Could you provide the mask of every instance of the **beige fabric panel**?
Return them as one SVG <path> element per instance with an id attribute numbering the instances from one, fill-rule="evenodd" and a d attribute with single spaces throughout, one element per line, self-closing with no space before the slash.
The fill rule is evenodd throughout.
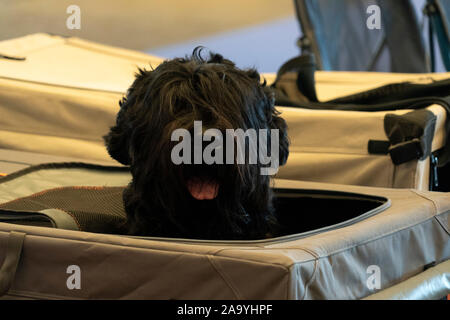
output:
<path id="1" fill-rule="evenodd" d="M 0 142 L 3 148 L 15 150 L 23 150 L 29 152 L 33 152 L 49 154 L 76 158 L 80 161 L 94 161 L 96 160 L 113 164 L 119 165 L 118 162 L 110 158 L 102 141 L 90 141 L 75 139 L 30 134 L 0 130 Z"/>
<path id="2" fill-rule="evenodd" d="M 19 150 L 84 159 L 101 160 L 116 163 L 109 156 L 105 149 L 102 137 L 109 131 L 110 126 L 114 124 L 116 114 L 119 108 L 118 103 L 121 95 L 113 93 L 101 92 L 93 92 L 85 90 L 6 80 L 0 78 L 0 110 L 2 115 L 0 119 L 0 147 L 6 149 Z"/>
<path id="3" fill-rule="evenodd" d="M 401 188 L 416 188 L 424 190 L 429 190 L 429 159 L 421 161 L 412 161 L 396 166 L 392 163 L 389 155 L 372 155 L 368 153 L 368 140 L 387 140 L 384 128 L 384 118 L 387 113 L 404 114 L 413 110 L 405 110 L 374 112 L 315 110 L 280 107 L 281 115 L 287 120 L 290 140 L 291 141 L 290 154 L 286 165 L 280 168 L 277 178 L 348 184 L 355 185 Z M 438 105 L 432 105 L 426 109 L 435 114 L 437 118 L 432 150 L 437 150 L 445 145 L 445 126 L 446 112 L 444 108 Z"/>
<path id="4" fill-rule="evenodd" d="M 294 152 L 289 155 L 288 163 L 279 169 L 276 177 L 282 179 L 288 179 L 347 184 L 364 186 L 400 188 L 415 188 L 421 190 L 429 190 L 429 158 L 422 161 L 412 161 L 396 166 L 392 162 L 389 156 L 369 155 L 361 155 L 330 153 L 318 153 Z"/>
<path id="5" fill-rule="evenodd" d="M 116 92 L 123 93 L 131 84 L 138 67 L 146 68 L 155 67 L 164 60 L 160 58 L 130 50 L 97 44 L 76 38 L 65 38 L 43 34 L 35 34 L 23 37 L 0 42 L 0 52 L 5 55 L 20 57 L 26 57 L 25 61 L 17 61 L 0 59 L 0 77 L 19 80 L 55 85 Z"/>
<path id="6" fill-rule="evenodd" d="M 430 176 L 430 159 L 428 158 L 424 160 L 414 161 L 410 161 L 397 166 L 395 166 L 395 171 L 393 179 L 394 181 L 393 188 L 412 188 L 422 190 L 430 190 L 430 184 L 429 180 Z"/>
<path id="7" fill-rule="evenodd" d="M 394 187 L 394 173 L 395 167 L 388 156 L 365 155 L 351 154 L 301 152 L 300 152 L 290 152 L 287 164 L 279 169 L 276 177 L 282 179 L 291 179 L 322 182 L 339 183 L 366 186 L 389 187 Z M 410 179 L 408 179 L 408 185 L 414 182 Z"/>
<path id="8" fill-rule="evenodd" d="M 36 34 L 0 42 L 0 50 L 2 54 L 18 57 L 25 57 L 26 61 L 17 61 L 4 59 L 0 60 L 0 120 L 0 148 L 26 151 L 91 160 L 116 163 L 106 152 L 102 138 L 109 130 L 119 109 L 118 102 L 132 82 L 138 67 L 147 68 L 151 65 L 155 66 L 163 61 L 161 58 L 130 50 L 102 45 L 76 38 L 65 38 L 43 34 Z"/>
<path id="9" fill-rule="evenodd" d="M 381 271 L 381 291 L 422 272 L 424 265 L 434 261 L 439 263 L 450 258 L 449 232 L 444 227 L 449 222 L 450 200 L 448 194 L 443 193 L 395 189 L 373 188 L 278 180 L 276 187 L 322 190 L 335 190 L 388 197 L 391 203 L 390 207 L 379 213 L 355 224 L 306 237 L 293 236 L 261 241 L 207 241 L 157 238 L 143 239 L 46 228 L 23 226 L 0 223 L 0 262 L 4 253 L 3 249 L 11 229 L 27 233 L 23 254 L 10 297 L 53 298 L 65 298 L 180 299 L 358 299 L 377 292 L 367 287 L 367 268 L 371 265 L 378 265 Z M 82 290 L 68 290 L 65 284 L 68 276 L 64 270 L 71 264 L 78 264 L 82 271 Z M 300 211 L 296 214 L 313 214 Z M 122 268 L 125 260 L 128 268 Z M 45 278 L 42 274 L 52 275 Z"/>
<path id="10" fill-rule="evenodd" d="M 271 262 L 259 262 L 244 258 L 234 259 L 223 256 L 204 253 L 196 253 L 184 247 L 181 251 L 139 247 L 135 239 L 125 246 L 118 244 L 111 245 L 99 242 L 93 238 L 87 241 L 68 240 L 49 237 L 27 235 L 26 243 L 27 257 L 22 260 L 11 295 L 41 298 L 124 299 L 235 299 L 251 297 L 263 299 L 288 299 L 287 285 L 289 280 L 289 270 L 281 265 Z M 66 286 L 67 276 L 65 269 L 76 262 L 80 265 L 83 280 L 81 290 L 69 290 Z M 0 231 L 0 242 L 5 243 L 8 234 Z M 36 274 L 52 274 L 47 277 L 39 277 L 45 281 L 36 281 Z M 43 254 L 50 251 L 52 255 L 45 259 Z M 30 287 L 30 283 L 36 284 Z"/>
<path id="11" fill-rule="evenodd" d="M 308 152 L 312 151 L 321 153 L 367 154 L 367 144 L 369 139 L 383 140 L 387 139 L 385 134 L 383 125 L 384 117 L 387 112 L 368 112 L 346 111 L 324 110 L 315 110 L 284 107 L 277 108 L 281 112 L 281 116 L 287 120 L 292 152 Z M 405 112 L 403 109 L 400 114 Z"/>
<path id="12" fill-rule="evenodd" d="M 386 114 L 394 114 L 401 115 L 413 111 L 409 109 L 391 111 L 369 112 L 328 110 L 317 110 L 283 107 L 278 107 L 281 114 L 288 122 L 289 135 L 292 145 L 290 150 L 294 152 L 338 153 L 353 154 L 368 154 L 367 147 L 369 140 L 387 140 L 384 128 L 384 119 Z M 433 142 L 433 151 L 442 147 L 445 143 L 445 127 L 446 113 L 444 108 L 438 105 L 432 105 L 426 109 L 434 113 L 437 118 L 435 132 L 435 138 Z"/>
<path id="13" fill-rule="evenodd" d="M 119 110 L 118 101 L 122 95 L 108 92 L 93 91 L 62 87 L 0 79 L 0 84 L 2 88 L 0 92 L 0 106 L 2 113 L 0 125 L 1 130 L 16 132 L 20 132 L 45 136 L 53 136 L 84 140 L 93 140 L 100 141 L 102 136 L 114 122 L 114 116 Z"/>
<path id="14" fill-rule="evenodd" d="M 426 261 L 433 262 L 436 256 L 436 252 L 428 250 L 449 250 L 443 245 L 448 239 L 448 234 L 444 233 L 441 227 L 432 218 L 425 222 L 392 232 L 391 234 L 382 236 L 378 239 L 368 238 L 363 242 L 353 247 L 347 247 L 345 251 L 330 255 L 318 260 L 316 271 L 311 277 L 308 283 L 302 282 L 298 284 L 300 295 L 294 298 L 313 299 L 360 299 L 378 291 L 377 289 L 369 289 L 367 282 L 370 275 L 367 269 L 371 266 L 376 266 L 380 268 L 380 290 L 391 286 L 422 272 Z M 424 255 L 417 261 L 417 254 Z M 339 240 L 343 241 L 349 236 L 347 235 Z M 414 243 L 414 248 L 411 248 L 411 243 Z M 391 219 L 386 219 L 386 224 Z M 404 263 L 409 264 L 399 267 Z M 358 251 L 356 255 L 353 251 Z M 300 271 L 303 266 L 299 266 Z"/>

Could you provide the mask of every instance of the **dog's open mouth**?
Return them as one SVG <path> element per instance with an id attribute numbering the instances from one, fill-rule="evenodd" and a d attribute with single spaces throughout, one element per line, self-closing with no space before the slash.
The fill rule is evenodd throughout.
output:
<path id="1" fill-rule="evenodd" d="M 211 200 L 217 197 L 219 189 L 219 184 L 216 180 L 212 179 L 203 178 L 197 177 L 191 177 L 186 183 L 187 188 L 192 196 L 194 198 L 198 200 Z"/>

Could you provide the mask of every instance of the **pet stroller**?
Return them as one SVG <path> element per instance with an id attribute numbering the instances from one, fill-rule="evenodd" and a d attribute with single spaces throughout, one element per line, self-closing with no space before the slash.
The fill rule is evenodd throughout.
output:
<path id="1" fill-rule="evenodd" d="M 276 179 L 276 206 L 285 227 L 283 236 L 268 240 L 240 241 L 218 241 L 129 237 L 110 234 L 116 223 L 125 219 L 121 201 L 121 191 L 131 178 L 127 169 L 110 159 L 105 150 L 102 137 L 114 122 L 119 100 L 133 80 L 133 74 L 137 67 L 160 62 L 158 58 L 96 44 L 77 39 L 37 34 L 0 43 L 0 53 L 13 59 L 0 59 L 0 108 L 3 116 L 0 120 L 0 145 L 3 150 L 0 171 L 17 155 L 23 158 L 0 181 L 0 292 L 4 298 L 69 299 L 127 298 L 148 299 L 235 299 L 358 299 L 380 294 L 393 298 L 441 298 L 448 290 L 449 230 L 450 199 L 448 194 L 418 190 L 376 188 Z M 411 75 L 363 74 L 360 79 L 368 78 L 367 82 L 351 80 L 356 73 L 318 73 L 318 95 L 337 96 L 336 89 L 344 87 L 339 82 L 347 82 L 346 90 L 363 91 L 385 83 L 411 78 Z M 294 135 L 296 123 L 302 116 L 296 107 L 280 107 Z M 70 266 L 78 266 L 82 272 L 80 290 L 68 284 Z M 293 155 L 299 141 L 291 137 Z M 64 159 L 70 163 L 40 164 L 54 161 Z M 427 290 L 429 283 L 436 283 L 436 291 Z M 52 69 L 43 69 L 46 64 L 51 59 Z M 287 164 L 292 170 L 296 165 L 295 161 Z M 423 294 L 415 296 L 417 288 Z"/>
<path id="2" fill-rule="evenodd" d="M 277 94 L 277 106 L 298 107 L 287 109 L 286 118 L 290 120 L 290 136 L 294 143 L 288 164 L 280 170 L 278 177 L 283 178 L 358 185 L 450 191 L 450 151 L 448 145 L 450 129 L 450 74 L 402 74 L 397 72 L 422 72 L 435 69 L 428 62 L 426 48 L 412 1 L 342 1 L 338 2 L 299 0 L 294 2 L 304 36 L 298 41 L 303 54 L 286 62 L 279 70 L 273 84 Z M 449 0 L 427 1 L 426 10 L 431 30 L 436 30 L 444 63 L 449 55 L 447 19 Z M 397 74 L 351 72 L 329 73 L 315 73 L 315 69 L 322 70 L 360 70 L 393 71 Z M 378 11 L 382 24 L 380 28 L 370 28 L 367 13 Z M 430 32 L 431 40 L 435 32 Z"/>
<path id="3" fill-rule="evenodd" d="M 303 35 L 299 40 L 298 44 L 303 53 L 311 53 L 315 56 L 318 70 L 375 71 L 413 73 L 436 72 L 436 60 L 441 59 L 446 70 L 450 70 L 450 0 L 423 0 L 423 14 L 417 12 L 417 6 L 420 2 L 408 0 L 395 1 L 383 0 L 344 0 L 331 2 L 324 0 L 294 0 L 297 17 L 300 23 Z M 424 34 L 419 20 L 428 21 L 428 34 Z M 440 50 L 435 52 L 434 39 L 437 40 Z M 428 20 L 423 19 L 428 16 Z"/>
<path id="4" fill-rule="evenodd" d="M 376 298 L 378 294 L 386 298 L 439 299 L 448 294 L 449 261 L 450 255 L 449 226 L 450 198 L 447 193 L 414 190 L 359 187 L 284 180 L 276 180 L 275 187 L 276 198 L 275 205 L 283 231 L 283 236 L 265 240 L 243 241 L 215 241 L 148 237 L 132 237 L 107 234 L 124 215 L 120 190 L 131 180 L 126 168 L 83 164 L 58 164 L 36 165 L 0 179 L 0 221 L 0 261 L 4 262 L 0 270 L 0 294 L 5 298 L 58 299 L 349 299 Z M 77 283 L 71 283 L 71 271 L 77 268 L 82 273 Z"/>
<path id="5" fill-rule="evenodd" d="M 287 164 L 278 173 L 279 178 L 293 179 L 356 185 L 450 191 L 449 158 L 449 150 L 448 145 L 450 125 L 449 121 L 450 101 L 445 95 L 450 93 L 449 74 L 424 74 L 420 75 L 404 74 L 359 73 L 357 77 L 351 72 L 340 72 L 338 77 L 332 73 L 317 73 L 317 99 L 313 73 L 309 76 L 296 68 L 293 72 L 280 73 L 273 85 L 277 93 L 277 103 L 288 121 L 290 138 L 293 142 Z M 422 91 L 437 91 L 441 96 L 433 93 L 415 97 L 408 95 L 409 91 L 419 92 Z M 305 98 L 308 94 L 303 91 L 305 82 L 313 94 L 311 99 Z M 363 87 L 368 90 L 361 93 L 355 93 L 355 89 Z M 346 97 L 336 98 L 336 93 L 350 95 Z M 391 99 L 387 101 L 377 101 L 378 98 Z M 408 93 L 403 97 L 401 91 Z"/>

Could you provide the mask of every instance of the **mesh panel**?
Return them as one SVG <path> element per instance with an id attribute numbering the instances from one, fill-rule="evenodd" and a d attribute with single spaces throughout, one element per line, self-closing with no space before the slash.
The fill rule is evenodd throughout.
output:
<path id="1" fill-rule="evenodd" d="M 296 0 L 296 6 L 303 32 L 311 41 L 312 49 L 317 59 L 319 68 L 325 70 L 372 71 L 399 72 L 426 72 L 426 55 L 417 20 L 414 10 L 409 0 L 342 0 L 338 1 L 322 0 Z M 374 15 L 374 11 L 367 12 L 368 7 L 375 4 L 380 10 L 380 29 L 368 29 L 367 24 L 368 18 Z"/>
<path id="2" fill-rule="evenodd" d="M 123 205 L 122 194 L 124 187 L 63 187 L 44 191 L 25 197 L 14 200 L 0 205 L 0 209 L 20 211 L 39 211 L 47 209 L 58 209 L 69 213 L 77 222 L 81 231 L 108 233 L 117 233 L 121 226 L 126 220 L 126 214 Z"/>
<path id="3" fill-rule="evenodd" d="M 359 0 L 345 1 L 314 0 L 316 1 L 308 1 L 308 6 L 312 25 L 318 32 L 317 36 L 320 50 L 323 57 L 324 69 L 347 70 L 366 70 L 375 56 L 377 49 L 381 44 L 384 38 L 384 29 L 375 29 L 371 30 L 366 27 L 366 9 L 370 4 L 374 4 L 374 1 L 363 1 Z"/>

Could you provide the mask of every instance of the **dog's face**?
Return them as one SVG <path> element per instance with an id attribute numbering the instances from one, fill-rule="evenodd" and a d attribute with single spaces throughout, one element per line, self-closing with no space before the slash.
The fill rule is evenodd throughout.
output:
<path id="1" fill-rule="evenodd" d="M 151 71 L 140 70 L 126 97 L 121 102 L 116 124 L 104 138 L 110 155 L 124 165 L 129 165 L 133 179 L 123 196 L 131 233 L 164 236 L 219 239 L 258 238 L 271 231 L 270 226 L 276 223 L 272 214 L 269 176 L 261 174 L 262 163 L 248 163 L 226 162 L 226 157 L 231 148 L 236 147 L 235 141 L 226 145 L 227 129 L 258 130 L 267 129 L 267 152 L 271 153 L 271 129 L 278 129 L 279 165 L 283 165 L 287 159 L 289 146 L 286 123 L 275 110 L 273 96 L 265 83 L 261 84 L 259 74 L 254 70 L 240 70 L 230 61 L 212 53 L 209 60 L 203 60 L 196 49 L 191 58 L 168 60 Z M 222 145 L 209 146 L 210 155 L 224 160 L 207 164 L 200 159 L 208 147 L 207 139 L 196 140 L 196 134 L 204 135 L 209 128 L 223 135 Z M 192 147 L 188 155 L 183 152 L 185 163 L 174 162 L 174 148 L 187 137 L 174 140 L 174 132 L 180 129 L 189 134 Z M 194 141 L 200 141 L 200 145 L 194 146 Z M 201 129 L 197 128 L 201 120 Z M 212 138 L 208 141 L 218 141 Z"/>

